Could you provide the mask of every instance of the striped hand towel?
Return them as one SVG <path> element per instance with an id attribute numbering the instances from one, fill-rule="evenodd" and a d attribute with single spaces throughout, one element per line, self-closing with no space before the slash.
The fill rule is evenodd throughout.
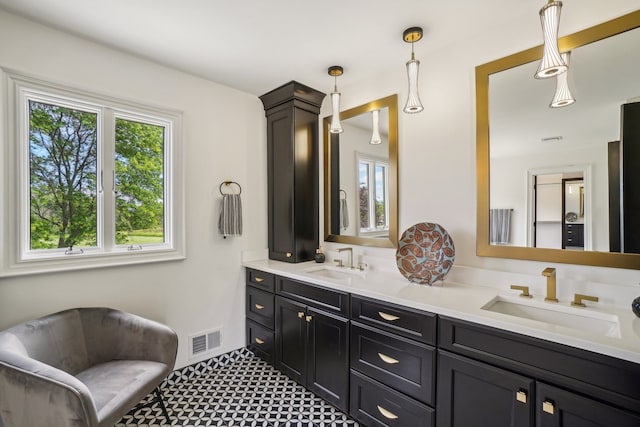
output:
<path id="1" fill-rule="evenodd" d="M 242 207 L 240 194 L 224 194 L 220 203 L 220 207 L 218 227 L 219 233 L 223 235 L 225 239 L 228 236 L 242 236 Z"/>
<path id="2" fill-rule="evenodd" d="M 510 231 L 511 209 L 490 209 L 490 244 L 508 244 L 510 241 Z"/>

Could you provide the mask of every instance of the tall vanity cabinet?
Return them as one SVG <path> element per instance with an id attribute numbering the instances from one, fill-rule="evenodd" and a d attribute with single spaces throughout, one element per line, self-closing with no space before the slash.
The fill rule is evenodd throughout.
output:
<path id="1" fill-rule="evenodd" d="M 319 165 L 319 135 L 318 128 L 320 108 L 326 94 L 294 81 L 292 81 L 261 96 L 267 120 L 268 202 L 268 242 L 270 259 L 294 263 L 313 260 L 319 240 Z"/>

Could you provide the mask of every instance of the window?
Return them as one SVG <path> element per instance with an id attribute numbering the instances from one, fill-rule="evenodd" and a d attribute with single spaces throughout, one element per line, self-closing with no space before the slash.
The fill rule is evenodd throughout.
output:
<path id="1" fill-rule="evenodd" d="M 181 117 L 179 113 L 117 100 L 46 83 L 11 73 L 6 73 L 9 126 L 10 132 L 3 153 L 4 174 L 3 217 L 4 242 L 1 275 L 156 261 L 183 258 L 182 192 L 173 190 L 181 187 L 182 177 L 180 145 L 178 141 Z"/>
<path id="2" fill-rule="evenodd" d="M 388 174 L 389 166 L 388 161 L 373 158 L 359 153 L 358 158 L 359 207 L 359 235 L 367 234 L 374 235 L 377 233 L 388 231 L 389 227 L 388 184 Z"/>

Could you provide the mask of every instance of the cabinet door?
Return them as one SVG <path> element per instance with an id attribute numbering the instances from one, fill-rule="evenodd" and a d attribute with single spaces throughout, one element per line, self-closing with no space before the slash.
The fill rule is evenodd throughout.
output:
<path id="1" fill-rule="evenodd" d="M 275 330 L 276 340 L 275 363 L 275 367 L 292 379 L 303 385 L 306 385 L 305 377 L 306 373 L 306 350 L 307 322 L 305 321 L 306 307 L 305 305 L 276 295 L 276 315 L 275 319 L 276 323 Z"/>
<path id="2" fill-rule="evenodd" d="M 345 412 L 348 410 L 349 377 L 349 353 L 348 349 L 349 335 L 348 319 L 308 307 L 306 319 L 308 322 L 308 368 L 307 387 L 317 395 Z"/>
<path id="3" fill-rule="evenodd" d="M 573 393 L 542 383 L 537 383 L 536 396 L 536 427 L 640 427 L 640 417 L 613 407 Z"/>
<path id="4" fill-rule="evenodd" d="M 438 351 L 438 395 L 436 413 L 436 426 L 441 427 L 528 427 L 533 425 L 532 402 L 534 383 L 532 379 L 476 361 L 444 351 Z"/>

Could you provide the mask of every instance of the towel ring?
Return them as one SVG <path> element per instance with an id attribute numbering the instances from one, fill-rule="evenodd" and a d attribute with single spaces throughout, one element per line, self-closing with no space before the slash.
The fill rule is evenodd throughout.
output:
<path id="1" fill-rule="evenodd" d="M 341 196 L 343 192 L 344 196 L 345 197 L 341 197 L 342 200 L 346 200 L 347 198 L 347 194 L 345 190 L 340 189 L 339 191 L 341 194 Z"/>
<path id="2" fill-rule="evenodd" d="M 240 184 L 234 181 L 224 181 L 220 184 L 219 188 L 220 194 L 224 195 L 225 194 L 235 194 L 237 193 L 234 193 L 233 188 L 230 188 L 231 193 L 224 193 L 223 190 L 223 186 L 228 187 L 232 185 L 234 185 L 238 187 L 238 194 L 241 194 L 242 190 Z"/>

